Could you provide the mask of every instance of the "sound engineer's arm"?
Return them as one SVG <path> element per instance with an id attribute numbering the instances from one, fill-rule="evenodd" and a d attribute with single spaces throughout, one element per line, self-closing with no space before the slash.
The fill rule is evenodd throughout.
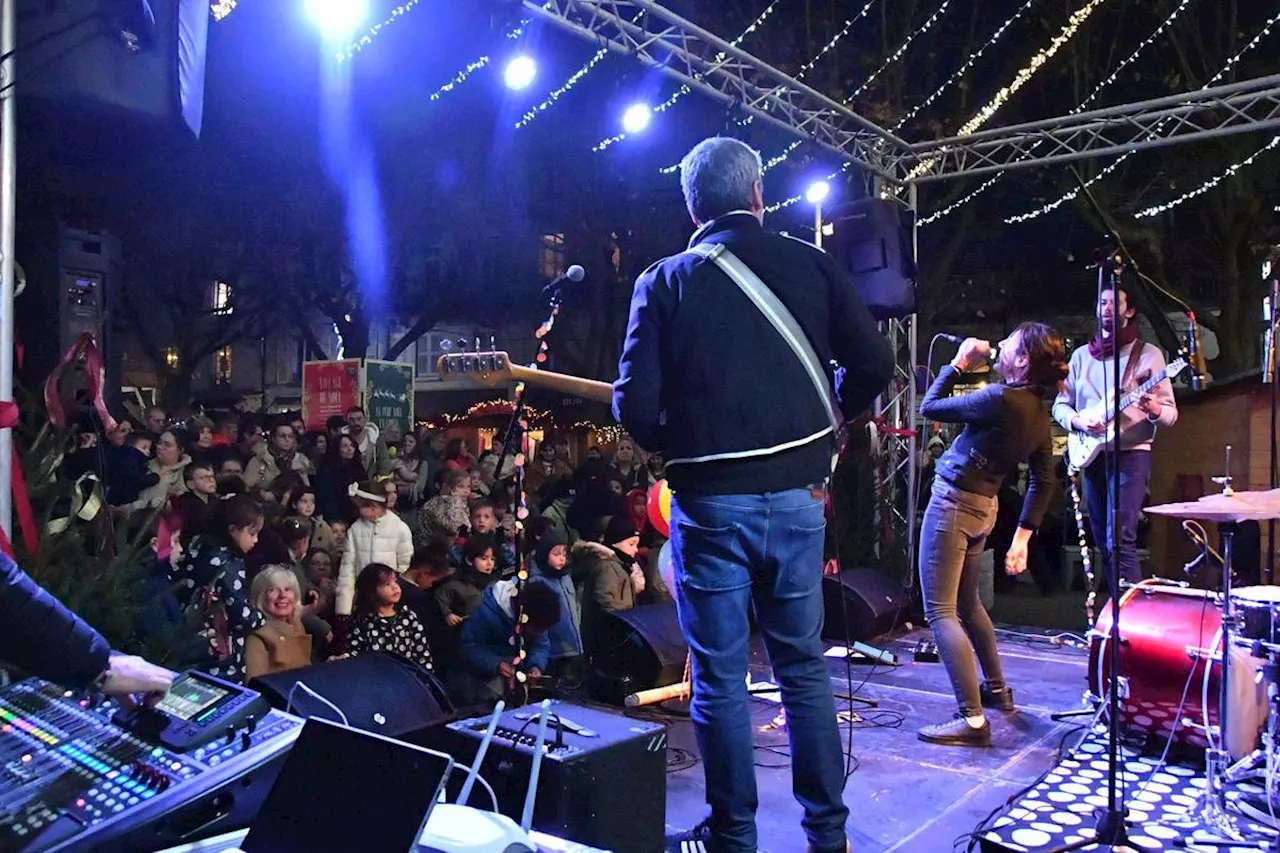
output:
<path id="1" fill-rule="evenodd" d="M 73 689 L 95 689 L 121 698 L 136 693 L 156 694 L 166 692 L 172 683 L 172 674 L 139 658 L 128 656 L 112 656 L 110 645 L 102 635 L 37 584 L 6 555 L 0 554 L 0 657 L 28 673 Z"/>

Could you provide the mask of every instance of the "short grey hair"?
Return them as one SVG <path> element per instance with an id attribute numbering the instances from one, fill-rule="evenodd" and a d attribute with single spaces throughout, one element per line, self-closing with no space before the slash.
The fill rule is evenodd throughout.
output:
<path id="1" fill-rule="evenodd" d="M 252 583 L 250 596 L 253 607 L 261 612 L 266 613 L 266 595 L 271 588 L 291 589 L 295 597 L 295 610 L 293 616 L 295 621 L 300 620 L 302 613 L 301 591 L 297 576 L 291 568 L 278 564 L 264 566 Z"/>
<path id="2" fill-rule="evenodd" d="M 752 186 L 762 179 L 763 168 L 759 152 L 739 140 L 727 137 L 712 137 L 701 142 L 690 151 L 681 162 L 681 184 L 689 213 L 700 222 L 706 222 L 735 210 L 750 210 L 752 201 Z"/>

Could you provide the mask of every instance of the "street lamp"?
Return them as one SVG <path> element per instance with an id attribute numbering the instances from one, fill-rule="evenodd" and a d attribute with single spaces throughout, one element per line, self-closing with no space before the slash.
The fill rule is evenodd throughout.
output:
<path id="1" fill-rule="evenodd" d="M 808 187 L 805 196 L 807 201 L 815 207 L 815 244 L 818 248 L 822 248 L 823 240 L 823 204 L 830 194 L 831 187 L 827 181 L 816 181 Z"/>
<path id="2" fill-rule="evenodd" d="M 504 73 L 504 84 L 513 91 L 521 91 L 533 84 L 537 74 L 537 63 L 533 58 L 522 54 L 511 59 L 506 66 Z"/>
<path id="3" fill-rule="evenodd" d="M 624 131 L 629 134 L 638 134 L 647 129 L 652 119 L 652 110 L 647 104 L 637 103 L 628 108 L 625 112 L 622 121 Z"/>
<path id="4" fill-rule="evenodd" d="M 305 5 L 308 14 L 312 21 L 327 37 L 337 39 L 348 37 L 367 19 L 369 10 L 367 0 L 307 0 Z"/>

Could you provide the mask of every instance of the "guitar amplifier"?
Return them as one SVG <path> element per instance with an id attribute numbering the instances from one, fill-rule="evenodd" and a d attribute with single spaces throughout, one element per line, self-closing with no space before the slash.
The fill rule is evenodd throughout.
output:
<path id="1" fill-rule="evenodd" d="M 542 832 L 616 853 L 650 853 L 663 849 L 665 837 L 667 732 L 664 726 L 563 702 L 553 703 L 535 803 L 533 827 Z M 505 712 L 479 771 L 495 790 L 501 813 L 520 821 L 530 777 L 539 710 L 532 706 Z M 426 733 L 427 747 L 448 753 L 464 765 L 472 763 L 490 720 L 487 716 L 457 721 Z M 450 801 L 457 797 L 461 772 L 450 782 Z M 478 785 L 470 803 L 477 806 L 485 795 Z"/>

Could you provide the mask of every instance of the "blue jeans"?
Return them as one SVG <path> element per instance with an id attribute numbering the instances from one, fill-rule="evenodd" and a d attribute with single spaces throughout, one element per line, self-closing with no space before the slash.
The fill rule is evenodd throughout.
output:
<path id="1" fill-rule="evenodd" d="M 1142 570 L 1137 550 L 1138 526 L 1150 479 L 1151 456 L 1149 451 L 1127 451 L 1119 454 L 1120 502 L 1119 520 L 1120 538 L 1118 555 L 1112 554 L 1112 535 L 1109 510 L 1112 494 L 1112 481 L 1108 476 L 1108 464 L 1115 458 L 1115 454 L 1103 454 L 1083 471 L 1083 489 L 1095 545 L 1101 553 L 1106 589 L 1111 590 L 1117 562 L 1120 576 L 1127 583 L 1139 583 L 1142 579 Z"/>
<path id="2" fill-rule="evenodd" d="M 964 491 L 938 477 L 933 484 L 931 498 L 923 516 L 919 552 L 919 567 L 926 618 L 953 688 L 960 712 L 965 716 L 982 715 L 980 686 L 974 661 L 975 651 L 991 690 L 999 690 L 1005 686 L 995 630 L 980 595 L 980 564 L 986 541 L 996 522 L 998 499 Z"/>
<path id="3" fill-rule="evenodd" d="M 794 794 L 804 809 L 803 827 L 810 843 L 818 851 L 844 851 L 848 810 L 843 802 L 843 750 L 820 632 L 823 624 L 822 576 L 825 521 L 823 503 L 807 489 L 761 495 L 673 496 L 670 514 L 678 615 L 692 654 L 693 692 L 691 711 L 704 769 L 716 851 L 754 853 L 757 847 L 755 816 L 758 804 L 753 747 L 753 730 L 747 695 L 749 611 L 752 602 L 788 717 Z"/>

